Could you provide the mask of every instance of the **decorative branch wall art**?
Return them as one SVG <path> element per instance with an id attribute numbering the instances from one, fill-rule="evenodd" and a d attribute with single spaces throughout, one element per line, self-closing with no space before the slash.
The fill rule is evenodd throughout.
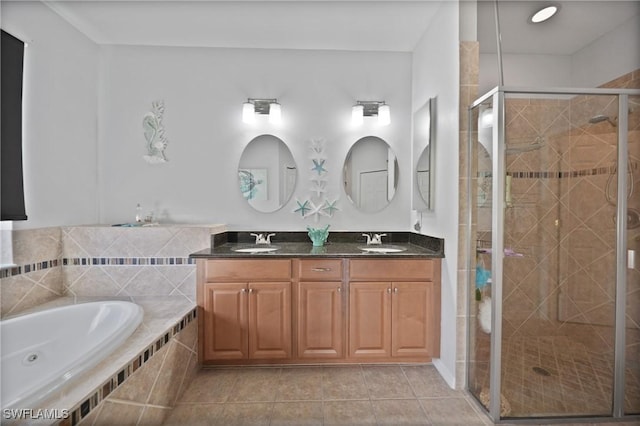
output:
<path id="1" fill-rule="evenodd" d="M 165 136 L 163 121 L 164 108 L 164 100 L 157 101 L 153 101 L 151 111 L 145 114 L 142 121 L 142 124 L 146 141 L 147 154 L 143 156 L 144 160 L 151 164 L 166 163 L 168 160 L 165 155 L 165 151 L 169 142 Z"/>

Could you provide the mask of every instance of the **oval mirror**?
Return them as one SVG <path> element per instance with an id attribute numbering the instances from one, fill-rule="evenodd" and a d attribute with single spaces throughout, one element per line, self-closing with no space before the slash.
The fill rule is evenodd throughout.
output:
<path id="1" fill-rule="evenodd" d="M 276 136 L 266 134 L 258 136 L 249 142 L 242 153 L 238 169 L 239 186 L 243 197 L 247 200 L 249 205 L 258 211 L 267 213 L 276 211 L 284 206 L 293 194 L 297 178 L 297 168 L 291 152 L 285 143 Z"/>
<path id="2" fill-rule="evenodd" d="M 368 136 L 360 139 L 352 146 L 346 158 L 343 169 L 343 179 L 345 192 L 350 200 L 361 212 L 376 212 L 385 208 L 392 200 L 396 192 L 398 176 L 398 166 L 397 159 L 391 148 L 383 139 L 373 136 Z"/>

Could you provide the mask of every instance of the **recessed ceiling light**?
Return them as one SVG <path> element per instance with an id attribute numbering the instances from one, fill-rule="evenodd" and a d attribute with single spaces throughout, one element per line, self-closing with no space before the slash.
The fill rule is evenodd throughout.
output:
<path id="1" fill-rule="evenodd" d="M 560 7 L 556 5 L 549 5 L 540 9 L 533 14 L 529 19 L 529 23 L 540 23 L 545 21 L 549 19 L 557 13 Z"/>

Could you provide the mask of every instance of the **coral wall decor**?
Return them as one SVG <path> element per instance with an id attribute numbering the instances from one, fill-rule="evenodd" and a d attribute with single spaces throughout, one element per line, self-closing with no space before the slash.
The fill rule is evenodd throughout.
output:
<path id="1" fill-rule="evenodd" d="M 144 136 L 146 140 L 147 154 L 143 156 L 144 160 L 151 164 L 164 163 L 168 161 L 164 152 L 168 144 L 168 140 L 165 136 L 163 121 L 164 107 L 164 100 L 153 101 L 151 111 L 144 115 L 142 123 L 144 131 Z"/>

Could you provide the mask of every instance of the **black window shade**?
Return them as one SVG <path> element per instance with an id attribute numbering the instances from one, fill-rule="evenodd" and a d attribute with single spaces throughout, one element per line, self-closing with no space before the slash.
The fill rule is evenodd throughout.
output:
<path id="1" fill-rule="evenodd" d="M 0 92 L 1 103 L 0 120 L 0 143 L 1 147 L 0 156 L 0 205 L 1 215 L 0 220 L 26 220 L 24 196 L 22 156 L 22 103 L 24 48 L 24 43 L 20 40 L 2 30 L 1 35 L 0 56 L 0 77 L 1 81 Z"/>

